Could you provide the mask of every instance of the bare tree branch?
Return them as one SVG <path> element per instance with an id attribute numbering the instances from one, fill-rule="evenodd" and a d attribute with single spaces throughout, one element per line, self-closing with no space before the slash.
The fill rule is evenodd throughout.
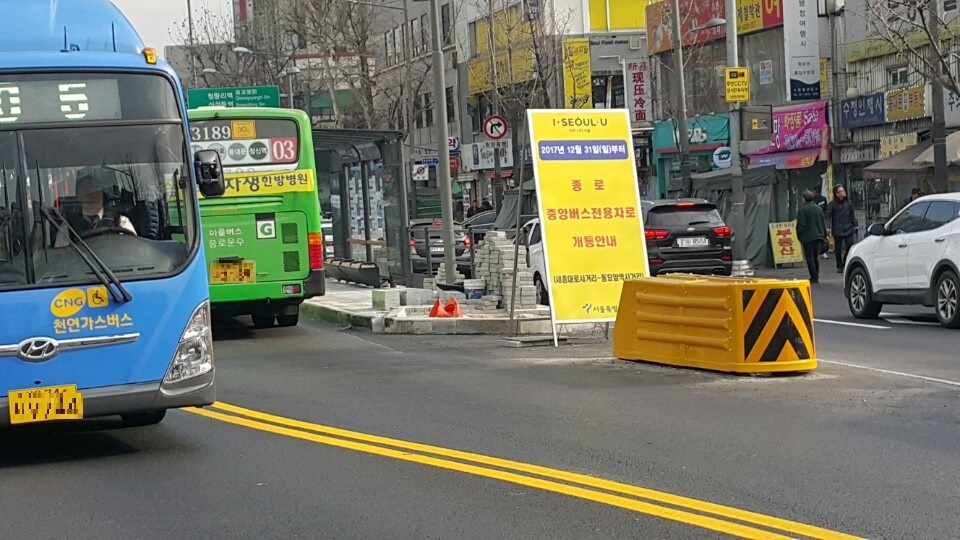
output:
<path id="1" fill-rule="evenodd" d="M 960 95 L 960 81 L 955 70 L 951 69 L 951 60 L 956 54 L 956 39 L 960 36 L 960 32 L 954 23 L 956 15 L 948 19 L 943 17 L 940 10 L 933 10 L 930 3 L 941 0 L 866 0 L 865 10 L 861 13 L 852 13 L 865 21 L 870 34 L 877 36 L 871 40 L 878 52 L 901 55 L 905 60 L 906 64 L 928 80 L 939 80 L 949 92 Z M 934 40 L 931 30 L 934 23 L 939 26 L 939 40 Z"/>

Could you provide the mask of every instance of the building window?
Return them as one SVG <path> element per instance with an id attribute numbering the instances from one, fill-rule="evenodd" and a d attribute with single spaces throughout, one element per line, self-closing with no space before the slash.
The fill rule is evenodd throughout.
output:
<path id="1" fill-rule="evenodd" d="M 441 6 L 441 18 L 442 40 L 443 45 L 446 46 L 453 44 L 453 34 L 451 22 L 451 5 L 448 3 Z"/>
<path id="2" fill-rule="evenodd" d="M 479 55 L 477 39 L 477 33 L 476 22 L 470 22 L 468 30 L 469 46 L 469 53 L 471 58 L 476 57 Z"/>
<path id="3" fill-rule="evenodd" d="M 420 20 L 421 34 L 421 38 L 423 45 L 424 52 L 432 49 L 431 42 L 431 34 L 429 20 L 427 14 L 421 16 Z"/>
<path id="4" fill-rule="evenodd" d="M 908 82 L 908 69 L 905 65 L 901 67 L 888 69 L 888 75 L 889 85 L 892 87 L 896 87 L 907 86 Z"/>
<path id="5" fill-rule="evenodd" d="M 424 111 L 424 123 L 426 127 L 430 127 L 434 125 L 434 119 L 432 97 L 432 93 L 425 93 L 422 97 L 422 107 Z"/>
<path id="6" fill-rule="evenodd" d="M 415 123 L 416 128 L 424 128 L 424 112 L 421 99 L 414 99 L 413 102 L 414 111 Z"/>
<path id="7" fill-rule="evenodd" d="M 421 52 L 422 41 L 418 38 L 422 35 L 420 25 L 420 19 L 413 19 L 411 22 L 411 34 L 413 46 L 413 58 L 416 58 L 420 56 Z"/>
<path id="8" fill-rule="evenodd" d="M 449 123 L 456 122 L 457 119 L 456 116 L 457 105 L 453 87 L 447 87 L 445 93 L 446 97 L 447 121 Z"/>

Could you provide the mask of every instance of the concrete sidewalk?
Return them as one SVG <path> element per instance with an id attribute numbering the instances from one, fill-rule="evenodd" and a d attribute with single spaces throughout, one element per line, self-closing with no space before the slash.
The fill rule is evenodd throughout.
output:
<path id="1" fill-rule="evenodd" d="M 308 299 L 300 307 L 305 317 L 341 326 L 371 330 L 376 333 L 436 335 L 512 335 L 516 329 L 521 336 L 543 336 L 552 334 L 549 308 L 542 306 L 534 310 L 517 310 L 517 320 L 512 325 L 506 309 L 478 311 L 467 303 L 461 303 L 463 318 L 429 318 L 428 314 L 436 295 L 422 289 L 415 295 L 410 293 L 411 298 L 431 294 L 429 299 L 411 300 L 412 305 L 380 305 L 378 309 L 374 307 L 374 291 L 409 291 L 405 288 L 377 289 L 329 280 L 325 296 Z M 809 276 L 804 262 L 775 268 L 763 267 L 753 269 L 755 278 L 769 278 L 785 280 L 807 280 Z M 562 336 L 602 335 L 605 326 L 599 324 L 577 324 L 558 327 L 558 333 Z M 842 283 L 842 274 L 836 273 L 834 258 L 821 259 L 821 283 Z"/>
<path id="2" fill-rule="evenodd" d="M 533 310 L 517 310 L 516 320 L 512 324 L 507 311 L 502 309 L 480 311 L 465 301 L 460 304 L 464 316 L 460 318 L 432 318 L 428 316 L 437 295 L 425 290 L 400 288 L 386 289 L 376 289 L 328 280 L 326 295 L 306 300 L 301 306 L 301 311 L 306 317 L 340 326 L 368 329 L 376 333 L 449 335 L 462 334 L 511 335 L 516 328 L 518 334 L 523 336 L 548 335 L 552 333 L 549 308 L 542 306 Z M 395 305 L 381 302 L 384 292 L 391 295 L 403 293 L 411 298 L 411 305 Z M 562 327 L 562 335 L 592 331 L 595 325 L 572 325 Z M 374 307 L 374 295 L 376 291 L 383 291 L 377 294 L 381 305 Z M 417 291 L 416 295 L 406 291 Z"/>

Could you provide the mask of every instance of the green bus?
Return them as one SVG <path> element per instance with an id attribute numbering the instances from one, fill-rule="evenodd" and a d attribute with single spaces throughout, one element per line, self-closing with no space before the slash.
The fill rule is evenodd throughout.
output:
<path id="1" fill-rule="evenodd" d="M 210 299 L 214 313 L 225 316 L 250 315 L 256 328 L 295 326 L 298 322 L 300 305 L 305 299 L 325 294 L 324 248 L 311 127 L 308 117 L 303 111 L 291 109 L 204 107 L 188 111 L 192 150 L 212 149 L 220 153 L 225 175 L 225 194 L 219 198 L 200 199 L 201 223 L 210 280 Z"/>

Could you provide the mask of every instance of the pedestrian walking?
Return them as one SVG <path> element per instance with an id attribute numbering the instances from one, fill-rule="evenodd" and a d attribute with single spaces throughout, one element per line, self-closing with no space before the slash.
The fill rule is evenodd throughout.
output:
<path id="1" fill-rule="evenodd" d="M 911 190 L 911 195 L 904 200 L 901 206 L 901 210 L 915 200 L 921 197 L 923 194 L 922 190 L 918 187 L 916 187 Z"/>
<path id="2" fill-rule="evenodd" d="M 825 217 L 828 201 L 822 193 L 822 188 L 819 184 L 812 188 L 814 196 L 813 201 L 821 210 L 824 215 L 824 226 L 826 227 Z M 829 258 L 828 252 L 829 250 L 829 242 L 823 241 L 821 248 L 821 255 L 824 260 Z"/>
<path id="3" fill-rule="evenodd" d="M 832 235 L 834 240 L 834 253 L 837 265 L 837 272 L 842 274 L 849 249 L 856 240 L 856 235 L 859 229 L 857 225 L 853 204 L 848 200 L 844 185 L 837 185 L 834 189 L 834 199 L 827 205 L 826 218 L 827 233 Z"/>
<path id="4" fill-rule="evenodd" d="M 798 209 L 797 220 L 797 235 L 803 249 L 804 256 L 810 276 L 810 283 L 819 283 L 820 259 L 821 247 L 826 240 L 825 220 L 823 212 L 815 200 L 815 194 L 808 189 L 802 196 L 805 203 Z"/>

